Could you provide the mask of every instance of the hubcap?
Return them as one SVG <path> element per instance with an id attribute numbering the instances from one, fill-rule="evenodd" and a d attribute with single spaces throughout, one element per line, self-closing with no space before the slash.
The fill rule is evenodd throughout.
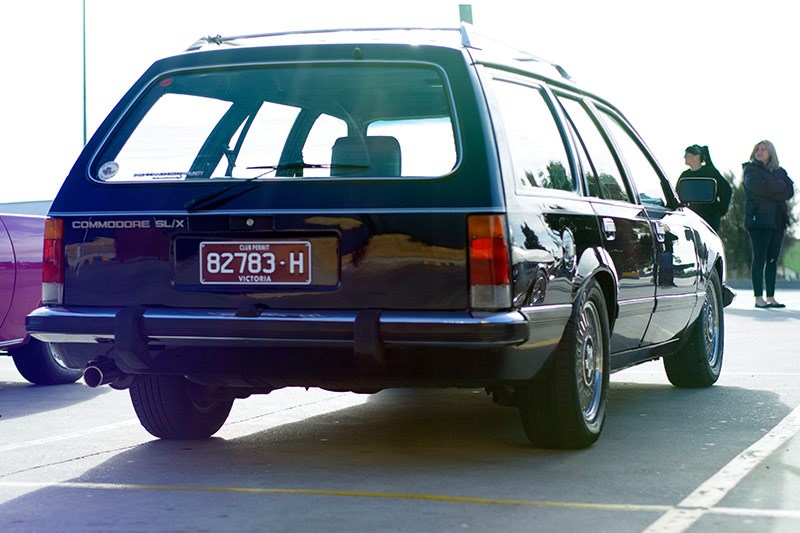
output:
<path id="1" fill-rule="evenodd" d="M 719 324 L 717 295 L 713 288 L 710 284 L 706 291 L 706 297 L 703 306 L 702 314 L 703 318 L 703 332 L 704 350 L 710 367 L 715 368 L 719 355 Z"/>
<path id="2" fill-rule="evenodd" d="M 593 301 L 587 301 L 582 310 L 578 326 L 578 341 L 576 347 L 577 390 L 581 407 L 585 420 L 592 422 L 598 415 L 602 392 L 604 351 L 602 333 L 598 311 Z"/>

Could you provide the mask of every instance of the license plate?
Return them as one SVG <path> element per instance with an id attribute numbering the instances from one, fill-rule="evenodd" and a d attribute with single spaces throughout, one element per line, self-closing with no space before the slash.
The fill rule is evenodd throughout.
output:
<path id="1" fill-rule="evenodd" d="M 243 285 L 310 285 L 312 280 L 311 266 L 311 243 L 307 241 L 250 241 L 218 242 L 200 242 L 200 284 Z"/>

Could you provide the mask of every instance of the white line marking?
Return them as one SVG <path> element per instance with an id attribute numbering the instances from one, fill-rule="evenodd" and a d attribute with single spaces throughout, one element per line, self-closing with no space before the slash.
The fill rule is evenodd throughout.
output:
<path id="1" fill-rule="evenodd" d="M 762 438 L 737 456 L 680 502 L 676 508 L 668 512 L 643 531 L 647 533 L 685 531 L 706 513 L 719 511 L 710 509 L 718 503 L 743 479 L 782 445 L 800 431 L 800 406 L 798 406 Z"/>
<path id="2" fill-rule="evenodd" d="M 138 424 L 138 420 L 128 420 L 107 425 L 94 427 L 79 431 L 57 435 L 49 437 L 0 446 L 0 453 L 6 452 L 23 448 L 65 440 L 82 437 L 116 429 L 127 426 Z"/>
<path id="3" fill-rule="evenodd" d="M 328 393 L 320 398 L 312 397 L 312 400 L 259 414 L 248 418 L 237 420 L 230 420 L 216 435 L 223 438 L 235 438 L 290 423 L 301 421 L 307 418 L 321 415 L 362 404 L 367 401 L 367 395 L 360 395 L 345 393 Z M 129 419 L 124 421 L 43 438 L 0 446 L 0 454 L 15 450 L 72 439 L 80 438 L 108 431 L 112 431 L 126 427 L 139 425 L 138 419 Z"/>

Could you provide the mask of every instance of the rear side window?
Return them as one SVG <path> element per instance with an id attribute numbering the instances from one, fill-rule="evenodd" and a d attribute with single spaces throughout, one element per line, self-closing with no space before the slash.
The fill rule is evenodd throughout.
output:
<path id="1" fill-rule="evenodd" d="M 450 173 L 457 163 L 456 125 L 446 75 L 433 65 L 380 64 L 361 62 L 352 64 L 245 67 L 175 73 L 155 80 L 119 123 L 93 161 L 90 173 L 95 179 L 107 182 L 176 181 L 290 178 L 399 177 L 438 177 Z"/>
<path id="2" fill-rule="evenodd" d="M 555 118 L 548 105 L 542 90 L 534 87 L 499 80 L 495 80 L 494 87 L 501 113 L 504 131 L 512 159 L 517 187 L 523 190 L 541 188 L 571 191 L 576 191 L 576 181 L 571 171 L 564 142 Z"/>
<path id="3" fill-rule="evenodd" d="M 439 172 L 444 173 L 452 169 L 456 160 L 456 148 L 453 142 L 452 130 L 453 126 L 449 118 L 424 118 L 420 119 L 385 120 L 377 121 L 369 125 L 367 132 L 367 136 L 388 136 L 396 138 L 401 146 L 403 174 L 412 176 L 417 175 L 425 175 L 432 169 L 439 169 Z"/>

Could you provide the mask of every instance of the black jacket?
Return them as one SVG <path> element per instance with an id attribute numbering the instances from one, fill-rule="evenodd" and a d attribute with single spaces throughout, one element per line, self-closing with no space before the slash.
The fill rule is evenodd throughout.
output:
<path id="1" fill-rule="evenodd" d="M 750 161 L 743 164 L 743 177 L 745 193 L 745 218 L 744 223 L 746 228 L 762 228 L 785 229 L 789 223 L 787 200 L 794 195 L 793 183 L 783 168 L 772 171 L 760 162 Z"/>
<path id="2" fill-rule="evenodd" d="M 732 193 L 732 187 L 728 181 L 717 169 L 712 163 L 708 162 L 696 170 L 688 169 L 681 173 L 677 185 L 678 195 L 680 198 L 681 178 L 688 177 L 706 177 L 715 179 L 717 183 L 717 189 L 715 201 L 708 203 L 692 203 L 688 204 L 689 208 L 701 216 L 715 231 L 719 230 L 721 219 L 727 212 L 730 205 Z"/>

